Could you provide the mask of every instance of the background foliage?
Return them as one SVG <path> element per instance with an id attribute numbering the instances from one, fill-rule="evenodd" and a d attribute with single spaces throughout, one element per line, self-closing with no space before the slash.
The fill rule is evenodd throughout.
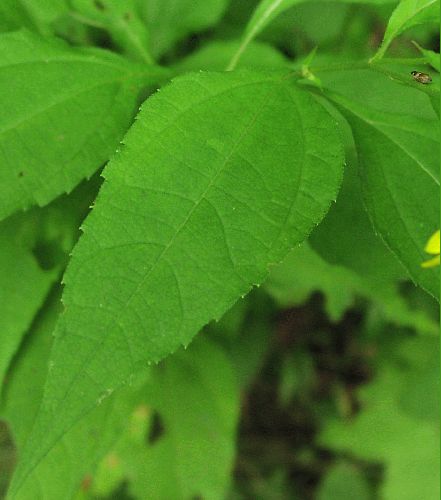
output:
<path id="1" fill-rule="evenodd" d="M 320 499 L 434 499 L 439 497 L 439 357 L 438 328 L 439 268 L 423 269 L 425 243 L 439 227 L 439 2 L 433 0 L 371 1 L 221 0 L 4 0 L 0 5 L 0 279 L 0 494 L 11 499 Z M 410 77 L 413 70 L 429 73 L 433 81 L 426 86 Z"/>

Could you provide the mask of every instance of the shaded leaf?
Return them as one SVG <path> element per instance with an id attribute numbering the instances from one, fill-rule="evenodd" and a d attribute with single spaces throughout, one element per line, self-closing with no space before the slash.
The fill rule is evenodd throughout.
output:
<path id="1" fill-rule="evenodd" d="M 439 270 L 421 269 L 421 263 L 427 258 L 424 249 L 427 240 L 439 226 L 439 125 L 423 94 L 419 92 L 371 74 L 367 71 L 353 71 L 320 76 L 325 86 L 329 89 L 327 93 L 339 107 L 351 126 L 357 150 L 363 193 L 368 212 L 376 230 L 406 268 L 413 280 L 435 296 L 439 298 Z"/>
<path id="2" fill-rule="evenodd" d="M 174 47 L 175 43 L 192 33 L 204 30 L 215 24 L 221 18 L 228 4 L 228 0 L 137 0 L 143 17 L 150 32 L 151 50 L 154 56 L 158 58 Z"/>
<path id="3" fill-rule="evenodd" d="M 27 245 L 20 236 L 25 232 L 29 221 L 22 217 L 7 220 L 0 224 L 0 323 L 1 337 L 0 362 L 0 387 L 3 387 L 3 380 L 11 360 L 18 349 L 24 335 L 30 326 L 36 313 L 43 303 L 48 292 L 53 282 L 56 278 L 56 273 L 44 270 L 39 265 L 32 252 L 32 245 Z"/>
<path id="4" fill-rule="evenodd" d="M 154 370 L 144 406 L 139 406 L 132 416 L 126 431 L 101 466 L 94 490 L 100 495 L 108 495 L 119 481 L 130 480 L 129 491 L 136 498 L 192 498 L 199 495 L 205 498 L 223 498 L 228 487 L 235 454 L 235 437 L 239 406 L 239 397 L 234 372 L 226 355 L 219 346 L 201 337 L 186 351 L 181 351 Z M 210 461 L 209 473 L 206 466 L 208 456 Z M 146 435 L 151 436 L 150 443 L 146 443 Z"/>
<path id="5" fill-rule="evenodd" d="M 2 333 L 2 344 L 0 352 L 0 387 L 10 362 L 20 345 L 23 337 L 30 327 L 37 312 L 44 302 L 53 283 L 57 280 L 67 261 L 67 257 L 79 235 L 79 226 L 86 214 L 97 190 L 96 179 L 77 188 L 70 196 L 66 196 L 41 209 L 34 209 L 24 214 L 17 214 L 0 223 L 0 329 Z"/>
<path id="6" fill-rule="evenodd" d="M 250 43 L 252 41 L 278 16 L 292 7 L 305 1 L 306 0 L 261 0 L 252 15 L 252 16 L 247 25 L 240 45 L 230 62 L 227 69 L 231 70 L 234 69 L 237 65 L 240 59 Z M 369 3 L 380 4 L 387 3 L 383 0 L 340 0 L 345 3 Z"/>
<path id="7" fill-rule="evenodd" d="M 352 497 L 361 500 L 372 500 L 372 492 L 369 483 L 360 470 L 353 466 L 343 463 L 337 463 L 326 473 L 319 487 L 317 495 L 317 500 L 339 500 Z"/>
<path id="8" fill-rule="evenodd" d="M 419 332 L 431 335 L 436 335 L 438 331 L 438 324 L 425 312 L 413 309 L 399 293 L 398 284 L 393 281 L 384 281 L 378 277 L 363 276 L 344 267 L 327 263 L 306 244 L 290 253 L 283 263 L 273 269 L 265 285 L 266 290 L 273 296 L 282 307 L 290 307 L 299 305 L 306 301 L 313 292 L 320 292 L 324 293 L 326 311 L 332 321 L 340 321 L 347 309 L 355 305 L 355 300 L 359 297 L 369 299 L 383 319 L 393 324 L 414 328 Z"/>
<path id="9" fill-rule="evenodd" d="M 71 6 L 82 16 L 78 17 L 85 22 L 108 31 L 117 47 L 121 48 L 128 56 L 145 63 L 152 64 L 153 60 L 149 52 L 150 39 L 148 30 L 140 16 L 137 3 L 137 0 L 126 0 L 122 2 L 119 0 L 102 0 L 98 1 L 92 0 L 71 0 Z"/>
<path id="10" fill-rule="evenodd" d="M 0 4 L 0 31 L 13 31 L 24 27 L 41 33 L 47 35 L 51 33 L 51 24 L 58 18 L 68 11 L 67 1 L 63 0 L 3 0 Z"/>
<path id="11" fill-rule="evenodd" d="M 411 341 L 406 356 L 395 354 L 404 340 L 395 339 L 388 351 L 383 349 L 383 356 L 379 359 L 377 376 L 371 383 L 360 391 L 362 407 L 360 413 L 351 421 L 328 420 L 319 439 L 322 445 L 330 446 L 339 451 L 354 454 L 366 460 L 385 462 L 384 480 L 381 485 L 381 497 L 386 500 L 422 498 L 432 500 L 439 498 L 439 420 L 429 421 L 418 418 L 400 405 L 399 401 L 403 388 L 403 376 L 411 378 L 417 365 L 413 365 L 411 353 L 418 352 L 420 358 L 425 359 L 434 351 L 439 352 L 439 344 L 438 339 L 421 338 L 416 341 Z M 419 400 L 421 407 L 425 407 L 427 395 L 426 391 L 419 390 Z M 390 337 L 392 332 L 388 329 L 384 334 Z M 437 397 L 440 391 L 434 391 Z"/>

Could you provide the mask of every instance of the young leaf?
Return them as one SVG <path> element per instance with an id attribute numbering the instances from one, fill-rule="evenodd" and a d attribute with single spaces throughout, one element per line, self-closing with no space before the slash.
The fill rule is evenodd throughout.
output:
<path id="1" fill-rule="evenodd" d="M 84 225 L 84 234 L 74 252 L 65 280 L 65 312 L 60 318 L 43 405 L 17 474 L 14 489 L 15 496 L 22 481 L 44 454 L 78 419 L 148 362 L 158 361 L 183 344 L 188 344 L 201 327 L 213 319 L 217 319 L 255 284 L 263 283 L 269 266 L 281 260 L 291 248 L 304 239 L 323 216 L 336 196 L 342 173 L 342 149 L 334 121 L 325 109 L 305 91 L 298 89 L 279 75 L 238 72 L 192 74 L 179 78 L 147 102 L 125 140 L 125 146 L 105 170 L 106 181 L 97 200 L 95 209 Z"/>
<path id="2" fill-rule="evenodd" d="M 383 56 L 394 39 L 408 29 L 421 24 L 428 23 L 434 23 L 439 24 L 440 5 L 438 0 L 402 0 L 394 11 L 391 16 L 381 45 L 372 60 L 377 60 L 383 57 Z"/>
<path id="3" fill-rule="evenodd" d="M 75 50 L 58 41 L 47 41 L 25 31 L 0 35 L 0 106 L 2 110 L 0 121 L 0 183 L 2 187 L 2 196 L 0 200 L 0 220 L 15 211 L 27 208 L 35 204 L 45 205 L 61 193 L 71 191 L 82 179 L 90 177 L 111 156 L 132 120 L 140 89 L 153 84 L 161 78 L 162 71 L 148 66 L 139 66 L 104 51 Z"/>

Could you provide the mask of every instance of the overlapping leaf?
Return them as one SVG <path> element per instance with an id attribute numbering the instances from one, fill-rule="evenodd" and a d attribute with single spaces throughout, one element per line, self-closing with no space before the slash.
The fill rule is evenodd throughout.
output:
<path id="1" fill-rule="evenodd" d="M 425 258 L 424 248 L 427 240 L 439 226 L 439 123 L 425 95 L 411 88 L 396 84 L 386 78 L 366 70 L 329 73 L 321 75 L 325 86 L 332 90 L 327 93 L 337 103 L 351 125 L 357 150 L 365 202 L 371 219 L 376 229 L 386 243 L 404 265 L 412 278 L 435 297 L 439 297 L 439 270 L 425 270 L 420 267 Z"/>
<path id="2" fill-rule="evenodd" d="M 15 211 L 27 208 L 35 204 L 45 205 L 61 193 L 70 191 L 83 179 L 89 177 L 109 159 L 131 122 L 141 88 L 156 83 L 163 73 L 155 68 L 133 65 L 119 57 L 103 51 L 75 50 L 56 40 L 47 41 L 25 32 L 17 32 L 0 35 L 0 106 L 2 110 L 0 118 L 0 183 L 2 187 L 2 195 L 0 199 L 0 220 Z"/>
<path id="3" fill-rule="evenodd" d="M 297 89 L 281 76 L 240 72 L 225 74 L 208 73 L 182 77 L 147 102 L 126 139 L 124 149 L 104 171 L 106 180 L 65 277 L 65 313 L 60 318 L 43 405 L 16 478 L 14 493 L 45 452 L 80 418 L 146 363 L 159 360 L 183 344 L 187 344 L 203 325 L 220 316 L 241 296 L 266 277 L 268 266 L 281 260 L 291 247 L 305 238 L 322 217 L 335 197 L 341 179 L 342 149 L 333 119 L 307 92 Z"/>

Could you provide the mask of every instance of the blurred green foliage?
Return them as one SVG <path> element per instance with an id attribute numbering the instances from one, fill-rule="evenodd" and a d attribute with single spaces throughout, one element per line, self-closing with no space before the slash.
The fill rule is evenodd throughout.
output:
<path id="1" fill-rule="evenodd" d="M 219 322 L 208 325 L 192 345 L 157 365 L 146 368 L 125 387 L 105 400 L 66 434 L 37 467 L 34 477 L 17 499 L 142 500 L 218 499 L 295 500 L 434 500 L 439 498 L 439 319 L 437 301 L 412 284 L 407 273 L 374 230 L 362 200 L 357 157 L 350 129 L 340 113 L 346 153 L 346 173 L 339 197 L 320 226 L 278 266 L 273 267 L 265 284 L 237 303 Z M 30 431 L 43 393 L 54 326 L 60 312 L 60 279 L 79 234 L 79 227 L 99 189 L 100 180 L 95 176 L 69 194 L 63 195 L 47 206 L 11 216 L 0 224 L 0 324 L 2 331 L 0 429 L 0 493 L 5 495 L 16 461 L 16 455 Z M 162 20 L 159 2 L 129 3 L 137 23 L 136 39 L 127 40 L 118 9 L 106 18 L 85 2 L 42 2 L 44 8 L 35 10 L 31 2 L 4 2 L 0 8 L 0 32 L 25 27 L 43 34 L 54 33 L 76 46 L 94 45 L 117 49 L 131 58 L 149 43 L 149 30 L 155 42 L 153 54 L 177 72 L 224 69 L 238 48 L 240 38 L 258 0 L 216 1 L 201 18 L 187 2 L 178 13 L 170 9 Z M 315 63 L 355 60 L 372 56 L 379 47 L 395 3 L 357 4 L 334 2 L 305 2 L 288 10 L 265 29 L 240 60 L 241 68 L 295 68 L 317 46 Z M 439 35 L 436 26 L 413 26 L 390 43 L 389 55 L 416 59 L 421 53 L 433 67 L 439 66 Z M 367 74 L 317 74 L 322 85 L 358 96 L 369 89 L 378 108 L 396 106 L 390 94 L 376 91 L 379 79 Z M 409 90 L 406 109 L 392 109 L 396 113 L 432 113 L 428 99 L 415 102 Z"/>

